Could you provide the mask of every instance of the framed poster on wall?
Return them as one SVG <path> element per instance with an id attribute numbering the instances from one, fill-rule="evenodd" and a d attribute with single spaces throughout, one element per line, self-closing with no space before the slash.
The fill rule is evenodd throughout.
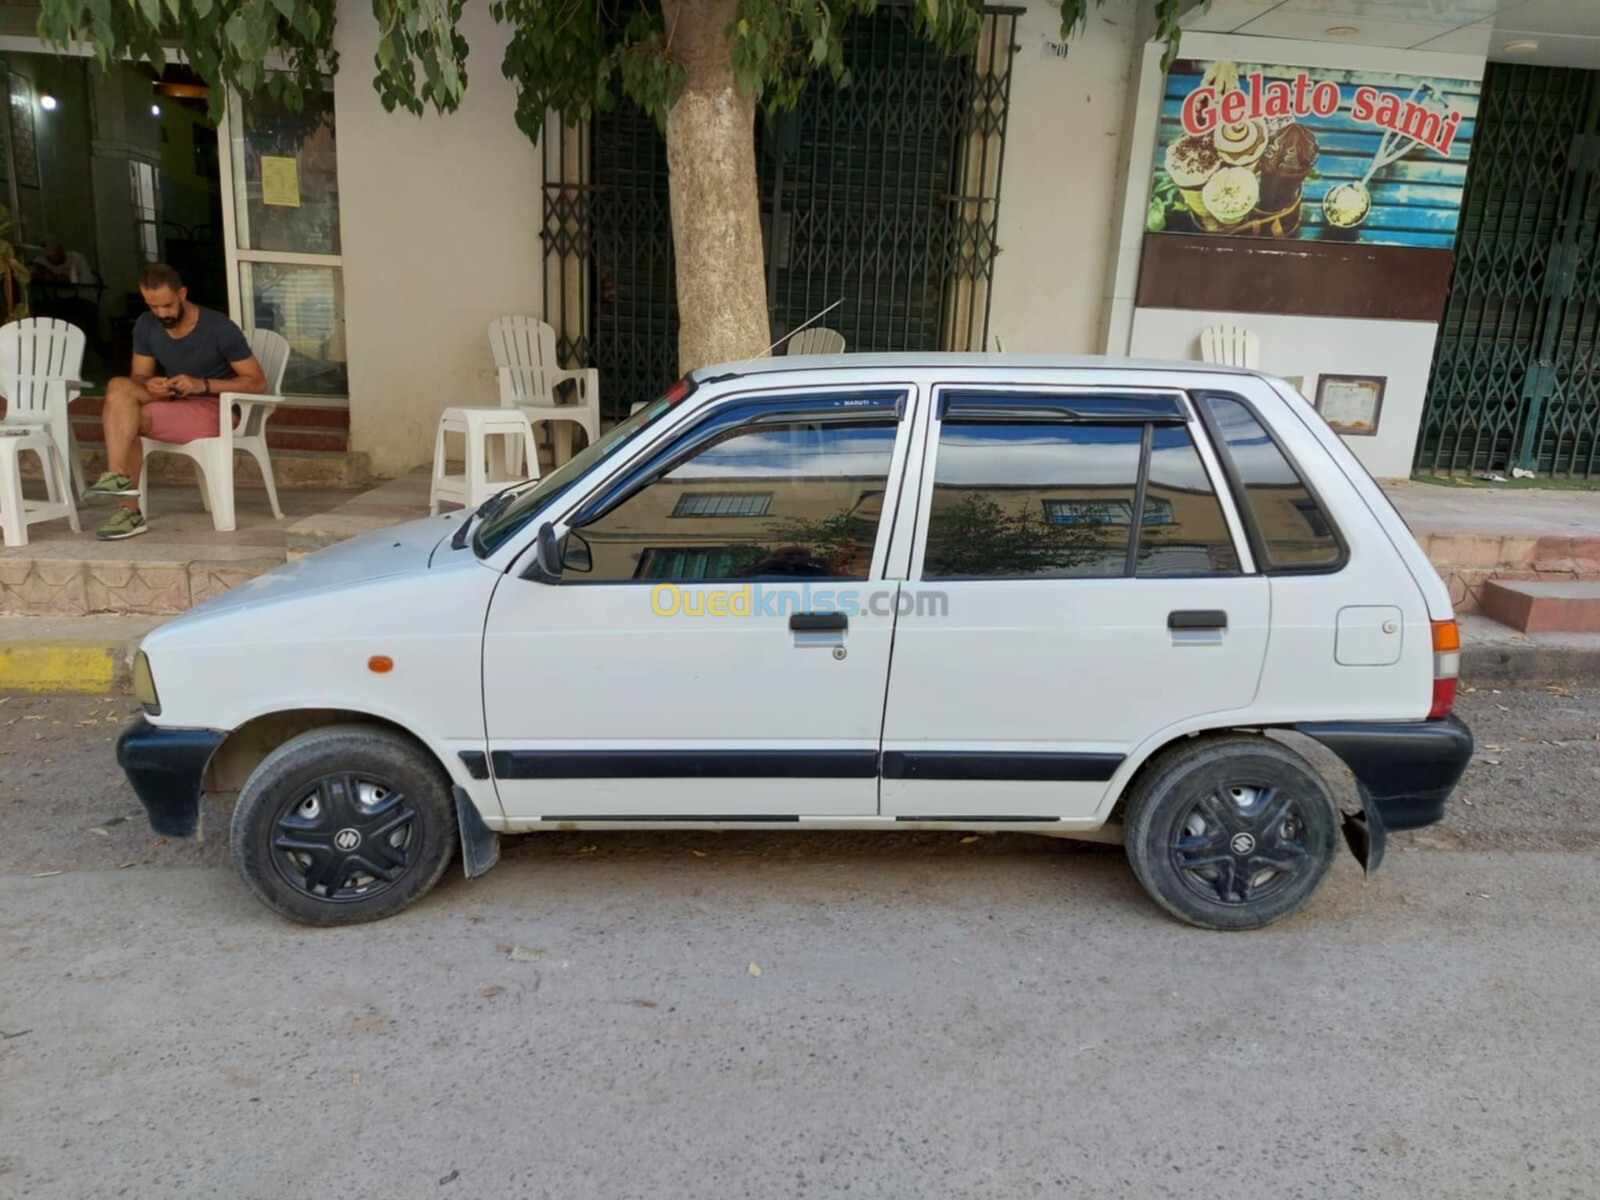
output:
<path id="1" fill-rule="evenodd" d="M 1385 376 L 1323 375 L 1319 376 L 1315 407 L 1335 432 L 1345 435 L 1370 436 L 1377 434 L 1386 382 Z"/>

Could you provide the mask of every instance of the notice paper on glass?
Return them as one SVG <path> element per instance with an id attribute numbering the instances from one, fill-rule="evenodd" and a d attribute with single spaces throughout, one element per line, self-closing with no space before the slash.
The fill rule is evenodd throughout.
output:
<path id="1" fill-rule="evenodd" d="M 292 157 L 263 156 L 261 160 L 262 188 L 262 204 L 270 206 L 301 207 L 297 159 Z"/>

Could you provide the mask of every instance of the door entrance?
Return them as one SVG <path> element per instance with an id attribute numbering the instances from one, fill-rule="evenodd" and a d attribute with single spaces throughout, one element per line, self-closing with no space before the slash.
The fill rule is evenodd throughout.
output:
<path id="1" fill-rule="evenodd" d="M 1418 470 L 1448 474 L 1517 468 L 1576 478 L 1594 478 L 1600 467 L 1600 229 L 1600 72 L 1491 63 L 1485 77 L 1459 229 L 1454 274 L 1436 348 L 1416 463 Z"/>

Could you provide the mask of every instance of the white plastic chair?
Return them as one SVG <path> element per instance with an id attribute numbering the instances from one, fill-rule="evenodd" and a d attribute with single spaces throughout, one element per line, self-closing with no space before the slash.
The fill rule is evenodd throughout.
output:
<path id="1" fill-rule="evenodd" d="M 795 334 L 786 341 L 785 355 L 824 355 L 844 353 L 847 345 L 845 337 L 837 331 L 826 327 L 810 327 Z"/>
<path id="2" fill-rule="evenodd" d="M 547 420 L 559 422 L 555 434 L 557 463 L 571 457 L 571 422 L 582 426 L 591 445 L 598 440 L 600 427 L 598 371 L 592 368 L 570 370 L 561 368 L 557 355 L 555 330 L 547 323 L 527 316 L 505 316 L 489 322 L 488 335 L 496 365 L 502 406 L 522 408 L 534 425 L 536 436 L 540 425 Z M 575 403 L 560 403 L 555 389 L 572 383 L 577 398 Z M 517 467 L 508 461 L 508 468 L 515 471 Z"/>
<path id="3" fill-rule="evenodd" d="M 69 405 L 87 385 L 80 377 L 87 336 L 81 329 L 56 318 L 27 318 L 0 326 L 0 390 L 8 400 L 3 424 L 47 428 L 70 472 L 72 485 L 80 495 L 86 486 L 83 469 L 69 415 Z"/>
<path id="4" fill-rule="evenodd" d="M 1260 338 L 1254 333 L 1240 326 L 1218 324 L 1207 328 L 1200 335 L 1199 341 L 1203 361 L 1214 364 L 1255 369 L 1259 367 L 1260 349 Z"/>
<path id="5" fill-rule="evenodd" d="M 272 330 L 258 329 L 245 331 L 253 354 L 261 366 L 268 385 L 267 395 L 226 392 L 219 394 L 219 436 L 178 444 L 142 438 L 146 462 L 139 481 L 141 511 L 148 516 L 149 456 L 154 451 L 188 456 L 199 466 L 202 495 L 218 532 L 235 531 L 234 458 L 237 453 L 250 453 L 259 464 L 274 518 L 282 520 L 266 439 L 266 423 L 275 407 L 282 402 L 281 387 L 290 352 L 286 339 Z M 239 410 L 239 422 L 235 428 L 232 418 L 233 409 Z"/>

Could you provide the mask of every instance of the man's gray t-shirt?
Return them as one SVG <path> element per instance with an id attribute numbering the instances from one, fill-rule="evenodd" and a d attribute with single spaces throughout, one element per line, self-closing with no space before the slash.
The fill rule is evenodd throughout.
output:
<path id="1" fill-rule="evenodd" d="M 242 331 L 225 315 L 196 305 L 199 317 L 194 329 L 182 338 L 172 338 L 155 314 L 147 311 L 139 316 L 133 330 L 133 350 L 135 354 L 155 358 L 162 376 L 187 375 L 199 380 L 225 380 L 233 378 L 235 373 L 230 364 L 250 358 L 253 352 Z"/>

